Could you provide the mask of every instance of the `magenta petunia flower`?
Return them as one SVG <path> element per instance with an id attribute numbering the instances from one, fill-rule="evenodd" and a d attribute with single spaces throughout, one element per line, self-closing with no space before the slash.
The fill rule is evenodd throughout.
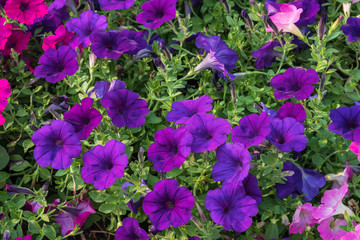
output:
<path id="1" fill-rule="evenodd" d="M 346 220 L 342 219 L 335 219 L 332 217 L 330 217 L 320 222 L 319 227 L 318 225 L 317 229 L 320 234 L 320 237 L 323 239 L 336 240 L 340 240 L 347 232 L 339 227 L 340 226 L 347 226 L 347 224 Z M 356 239 L 351 239 L 354 240 Z"/>
<path id="2" fill-rule="evenodd" d="M 329 125 L 328 129 L 330 131 L 343 136 L 346 139 L 356 142 L 360 140 L 360 106 L 356 105 L 349 107 L 341 107 L 336 109 L 332 109 L 330 113 L 330 118 L 333 122 Z"/>
<path id="3" fill-rule="evenodd" d="M 180 168 L 182 164 L 186 159 L 191 152 L 191 146 L 193 138 L 191 134 L 187 130 L 185 127 L 180 127 L 175 130 L 175 129 L 171 127 L 167 127 L 167 128 L 159 130 L 155 133 L 155 143 L 151 144 L 148 150 L 148 155 L 149 161 L 154 162 L 154 169 L 159 172 L 167 172 L 175 168 Z"/>
<path id="4" fill-rule="evenodd" d="M 103 9 L 108 11 L 113 10 L 128 9 L 133 5 L 135 0 L 99 0 L 100 7 Z"/>
<path id="5" fill-rule="evenodd" d="M 5 123 L 5 119 L 1 114 L 5 109 L 7 105 L 7 98 L 10 97 L 11 93 L 11 87 L 7 79 L 0 79 L 0 125 L 2 125 Z"/>
<path id="6" fill-rule="evenodd" d="M 0 33 L 1 31 L 0 40 L 0 51 L 3 50 L 4 50 L 6 43 L 9 37 L 12 33 L 12 24 L 4 24 L 6 20 L 6 18 L 2 17 L 0 17 Z"/>
<path id="7" fill-rule="evenodd" d="M 35 146 L 34 153 L 34 157 L 40 167 L 46 167 L 50 165 L 55 169 L 64 169 L 68 168 L 71 164 L 73 158 L 77 158 L 80 154 L 82 149 L 80 140 L 76 134 L 74 129 L 71 124 L 61 120 L 55 120 L 49 125 L 44 126 L 37 131 L 32 135 L 32 140 Z"/>
<path id="8" fill-rule="evenodd" d="M 274 47 L 281 46 L 279 42 L 277 41 L 272 41 L 267 43 L 264 46 L 257 50 L 251 53 L 252 57 L 256 58 L 255 67 L 256 68 L 260 70 L 264 68 L 265 67 L 270 68 L 273 62 L 277 61 L 276 58 L 280 58 L 282 57 L 282 53 L 273 49 L 276 48 Z"/>
<path id="9" fill-rule="evenodd" d="M 218 147 L 216 151 L 216 155 L 218 162 L 216 162 L 212 170 L 212 174 L 214 181 L 219 181 L 226 180 L 225 183 L 234 182 L 238 183 L 245 179 L 248 174 L 250 168 L 251 154 L 242 144 L 236 143 L 234 145 L 230 143 L 226 143 Z"/>
<path id="10" fill-rule="evenodd" d="M 125 89 L 126 87 L 126 83 L 117 79 L 113 79 L 112 83 L 104 81 L 100 81 L 95 83 L 93 91 L 89 93 L 89 97 L 90 95 L 91 97 L 94 92 L 97 98 L 102 98 L 106 92 L 117 91 L 115 90 L 121 89 Z"/>
<path id="11" fill-rule="evenodd" d="M 75 208 L 72 203 L 67 206 L 62 208 L 59 212 L 55 219 L 56 223 L 60 225 L 62 236 L 66 236 L 67 235 L 74 230 L 74 229 L 77 224 L 80 229 L 90 214 L 96 213 L 96 212 L 92 207 L 90 203 L 89 199 L 84 198 L 83 201 L 79 201 Z"/>
<path id="12" fill-rule="evenodd" d="M 210 211 L 211 211 L 210 215 L 214 222 L 218 224 L 223 226 L 225 230 L 229 231 L 232 227 L 236 232 L 244 232 L 251 226 L 252 222 L 252 216 L 254 216 L 258 213 L 258 209 L 257 205 L 256 200 L 251 197 L 246 195 L 244 187 L 236 183 L 228 183 L 230 184 L 225 184 L 219 189 L 212 190 L 208 191 L 205 201 L 205 208 Z"/>
<path id="13" fill-rule="evenodd" d="M 45 78 L 49 83 L 55 83 L 63 79 L 68 75 L 74 75 L 77 71 L 79 67 L 77 60 L 77 54 L 74 49 L 68 46 L 61 46 L 56 50 L 51 48 L 45 51 L 45 52 L 40 58 L 38 64 L 40 65 L 35 68 L 34 76 L 41 78 Z"/>
<path id="14" fill-rule="evenodd" d="M 32 236 L 31 235 L 27 235 L 23 237 L 18 237 L 13 240 L 32 240 Z"/>
<path id="15" fill-rule="evenodd" d="M 145 117 L 149 112 L 148 106 L 145 100 L 139 99 L 139 95 L 129 90 L 125 89 L 119 89 L 116 91 L 106 92 L 103 97 L 101 101 L 102 106 L 107 109 L 107 112 L 112 121 L 115 126 L 122 127 L 126 126 L 131 127 L 138 127 L 142 126 L 145 122 Z"/>
<path id="16" fill-rule="evenodd" d="M 45 51 L 51 48 L 53 49 L 57 49 L 59 47 L 63 45 L 68 46 L 70 43 L 74 35 L 74 33 L 70 31 L 68 32 L 64 26 L 62 25 L 61 25 L 56 29 L 55 34 L 56 35 L 51 35 L 44 38 L 43 40 L 42 49 Z"/>
<path id="17" fill-rule="evenodd" d="M 319 78 L 315 70 L 311 69 L 306 70 L 299 68 L 288 68 L 282 75 L 280 74 L 274 76 L 271 80 L 271 87 L 275 89 L 274 95 L 276 99 L 284 99 L 293 97 L 299 100 L 303 100 L 309 97 L 314 90 L 315 89 L 313 85 L 319 81 Z"/>
<path id="18" fill-rule="evenodd" d="M 304 122 L 306 119 L 306 112 L 304 108 L 300 103 L 296 104 L 290 103 L 292 102 L 287 102 L 278 109 L 277 113 L 276 118 L 283 119 L 287 117 L 290 117 L 295 119 L 299 122 Z"/>
<path id="19" fill-rule="evenodd" d="M 313 207 L 311 203 L 306 203 L 302 205 L 300 205 L 297 207 L 292 219 L 292 222 L 289 229 L 289 234 L 293 234 L 297 233 L 302 234 L 305 229 L 306 229 L 307 225 L 312 226 L 318 223 L 318 222 L 312 215 L 312 213 L 316 207 Z"/>
<path id="20" fill-rule="evenodd" d="M 210 104 L 214 101 L 209 97 L 210 96 L 205 95 L 193 100 L 186 100 L 176 101 L 172 104 L 171 108 L 174 109 L 169 112 L 166 117 L 168 122 L 175 122 L 176 126 L 178 124 L 187 124 L 190 118 L 195 114 L 199 114 L 206 113 L 212 109 L 212 105 Z"/>
<path id="21" fill-rule="evenodd" d="M 152 224 L 159 230 L 163 230 L 171 226 L 175 227 L 179 227 L 189 221 L 191 217 L 191 210 L 194 206 L 194 197 L 191 191 L 184 187 L 180 187 L 177 181 L 173 179 L 166 179 L 156 183 L 154 187 L 154 191 L 147 194 L 144 200 L 143 205 L 143 210 L 149 217 Z"/>
<path id="22" fill-rule="evenodd" d="M 81 170 L 81 175 L 85 183 L 94 183 L 94 187 L 99 190 L 107 189 L 108 188 L 115 183 L 116 179 L 120 178 L 124 175 L 124 170 L 128 163 L 127 155 L 123 153 L 126 149 L 124 144 L 118 141 L 113 139 L 108 142 L 103 146 L 99 145 L 91 149 L 83 155 L 83 160 L 84 166 Z"/>
<path id="23" fill-rule="evenodd" d="M 74 105 L 70 110 L 64 113 L 64 119 L 71 124 L 75 128 L 75 132 L 78 136 L 80 140 L 86 140 L 90 135 L 92 130 L 99 125 L 102 119 L 101 113 L 96 109 L 91 106 L 94 101 L 90 98 L 85 98 L 81 100 L 81 105 L 79 104 Z"/>
<path id="24" fill-rule="evenodd" d="M 139 224 L 136 219 L 129 217 L 128 217 L 123 220 L 123 226 L 121 226 L 116 230 L 115 239 L 116 240 L 148 240 L 149 238 L 147 233 L 144 229 L 140 228 L 139 229 Z"/>
<path id="25" fill-rule="evenodd" d="M 144 3 L 141 7 L 141 9 L 145 11 L 138 14 L 136 18 L 136 21 L 144 25 L 146 28 L 155 29 L 161 26 L 162 24 L 175 18 L 176 12 L 176 8 L 175 3 L 176 5 L 177 0 L 149 0 Z"/>
<path id="26" fill-rule="evenodd" d="M 244 144 L 246 148 L 255 145 L 259 145 L 263 141 L 264 141 L 267 136 L 271 131 L 269 126 L 271 119 L 266 112 L 262 112 L 260 115 L 256 114 L 252 114 L 241 118 L 239 122 L 239 126 L 234 127 L 231 134 L 231 138 L 234 143 L 240 143 Z"/>
<path id="27" fill-rule="evenodd" d="M 189 121 L 186 127 L 193 137 L 193 141 L 191 145 L 192 152 L 197 152 L 197 153 L 206 151 L 210 151 L 215 150 L 219 146 L 225 143 L 227 136 L 231 131 L 231 126 L 229 122 L 225 119 L 219 118 L 214 119 L 214 116 L 211 114 L 195 114 Z"/>
<path id="28" fill-rule="evenodd" d="M 347 24 L 340 27 L 342 28 L 340 28 L 344 33 L 344 34 L 348 36 L 348 41 L 350 42 L 354 42 L 359 40 L 360 38 L 360 18 L 349 17 L 347 20 Z"/>
<path id="29" fill-rule="evenodd" d="M 352 231 L 347 233 L 342 236 L 340 240 L 351 240 L 360 239 L 360 224 L 358 224 L 357 226 L 356 224 L 355 231 Z"/>
<path id="30" fill-rule="evenodd" d="M 26 25 L 33 24 L 36 18 L 40 18 L 44 16 L 48 13 L 48 8 L 44 0 L 7 0 L 4 9 L 6 13 L 7 17 L 11 18 L 9 19 L 14 19 L 21 23 L 28 24 Z"/>
<path id="31" fill-rule="evenodd" d="M 25 33 L 19 30 L 14 30 L 8 38 L 7 38 L 5 46 L 3 50 L 0 50 L 0 54 L 1 53 L 5 56 L 10 56 L 11 54 L 11 49 L 15 49 L 13 50 L 22 55 L 22 51 L 28 48 L 28 43 L 30 39 L 31 35 L 31 33 L 29 32 Z M 10 24 L 12 28 L 17 28 L 19 27 L 13 24 Z"/>

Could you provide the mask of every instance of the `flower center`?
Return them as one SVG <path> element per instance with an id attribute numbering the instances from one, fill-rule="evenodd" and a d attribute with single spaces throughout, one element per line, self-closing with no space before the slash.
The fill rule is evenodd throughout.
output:
<path id="1" fill-rule="evenodd" d="M 224 213 L 227 214 L 230 212 L 230 207 L 228 203 L 226 203 L 224 207 Z"/>
<path id="2" fill-rule="evenodd" d="M 28 3 L 21 3 L 20 8 L 21 11 L 25 11 L 28 7 Z"/>
<path id="3" fill-rule="evenodd" d="M 171 201 L 167 201 L 166 204 L 166 209 L 168 209 L 169 210 L 174 208 L 174 203 Z"/>
<path id="4" fill-rule="evenodd" d="M 351 131 L 353 131 L 356 127 L 357 129 L 357 124 L 355 122 L 351 122 L 348 126 Z"/>
<path id="5" fill-rule="evenodd" d="M 280 136 L 276 138 L 276 142 L 280 144 L 284 144 L 285 142 L 285 138 L 282 136 Z"/>
<path id="6" fill-rule="evenodd" d="M 208 135 L 207 133 L 206 140 L 208 140 L 212 139 L 212 137 L 209 133 Z"/>
<path id="7" fill-rule="evenodd" d="M 113 164 L 114 163 L 110 162 L 106 164 L 108 165 L 105 167 L 109 170 L 111 170 L 113 168 Z"/>
<path id="8" fill-rule="evenodd" d="M 63 146 L 64 142 L 60 139 L 56 141 L 56 145 L 59 146 Z"/>

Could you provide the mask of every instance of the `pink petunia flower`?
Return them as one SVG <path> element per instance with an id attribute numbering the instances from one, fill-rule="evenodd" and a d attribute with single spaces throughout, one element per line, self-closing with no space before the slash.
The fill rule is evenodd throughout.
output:
<path id="1" fill-rule="evenodd" d="M 13 48 L 17 53 L 22 54 L 22 52 L 23 50 L 28 48 L 27 43 L 28 45 L 29 39 L 30 41 L 31 32 L 28 32 L 26 33 L 19 30 L 14 30 L 16 31 L 12 31 L 11 35 L 8 38 L 5 45 L 4 49 L 0 51 L 4 56 L 8 56 L 11 55 L 11 49 Z M 13 24 L 10 24 L 11 28 L 17 28 L 19 27 Z"/>
<path id="2" fill-rule="evenodd" d="M 23 23 L 28 25 L 33 24 L 35 19 L 38 18 L 44 17 L 48 12 L 48 8 L 44 0 L 7 0 L 4 9 L 6 13 L 7 17 L 11 18 L 9 19 L 14 19 L 21 23 Z"/>
<path id="3" fill-rule="evenodd" d="M 305 229 L 306 229 L 307 225 L 312 226 L 318 223 L 318 222 L 312 215 L 312 213 L 316 207 L 313 207 L 311 203 L 305 203 L 305 204 L 298 206 L 293 216 L 292 222 L 289 229 L 289 233 L 292 234 L 297 233 L 302 234 Z"/>
<path id="4" fill-rule="evenodd" d="M 330 217 L 320 222 L 320 223 L 317 229 L 319 232 L 322 239 L 327 240 L 340 240 L 342 236 L 343 236 L 347 233 L 346 231 L 341 229 L 339 226 L 347 226 L 347 222 L 343 219 L 336 219 L 335 221 L 333 217 Z M 351 239 L 354 240 L 356 239 Z"/>
<path id="5" fill-rule="evenodd" d="M 353 240 L 360 239 L 360 224 L 359 224 L 355 227 L 355 231 L 352 231 L 347 233 L 340 238 L 340 240 Z"/>
<path id="6" fill-rule="evenodd" d="M 42 49 L 45 51 L 51 48 L 56 50 L 59 46 L 66 45 L 66 46 L 70 44 L 71 41 L 75 34 L 71 31 L 68 32 L 64 26 L 62 25 L 60 25 L 56 30 L 54 35 L 49 36 L 44 38 L 42 46 Z"/>
<path id="7" fill-rule="evenodd" d="M 344 184 L 351 180 L 353 176 L 353 172 L 351 168 L 350 169 L 349 164 L 350 163 L 346 162 L 347 167 L 345 168 L 343 172 L 336 174 L 329 174 L 325 176 L 326 180 L 329 181 L 333 181 L 333 183 L 331 189 L 337 189 L 341 188 Z M 347 191 L 346 196 L 350 195 L 349 194 L 349 191 Z"/>
<path id="8" fill-rule="evenodd" d="M 352 142 L 349 147 L 351 151 L 355 152 L 353 153 L 357 155 L 358 155 L 358 159 L 360 162 L 360 141 L 355 141 L 357 142 Z"/>
<path id="9" fill-rule="evenodd" d="M 9 80 L 4 79 L 0 79 L 0 113 L 2 113 L 7 105 L 7 99 L 11 94 L 11 87 L 8 81 Z M 5 118 L 0 114 L 0 125 L 3 125 L 5 122 Z"/>
<path id="10" fill-rule="evenodd" d="M 4 24 L 6 20 L 6 18 L 0 17 L 0 33 L 1 31 L 0 38 L 0 51 L 4 49 L 8 38 L 9 38 L 12 32 L 11 29 L 11 24 Z"/>

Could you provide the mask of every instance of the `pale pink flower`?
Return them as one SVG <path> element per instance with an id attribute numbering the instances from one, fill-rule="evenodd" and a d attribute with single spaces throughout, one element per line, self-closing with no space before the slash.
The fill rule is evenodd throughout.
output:
<path id="1" fill-rule="evenodd" d="M 292 234 L 297 233 L 302 234 L 305 229 L 306 229 L 307 225 L 312 226 L 318 223 L 318 222 L 312 215 L 312 213 L 316 207 L 313 207 L 311 203 L 306 203 L 297 207 L 292 219 L 292 222 L 289 229 L 289 233 Z"/>
<path id="2" fill-rule="evenodd" d="M 347 226 L 347 222 L 343 219 L 336 219 L 335 221 L 333 217 L 330 217 L 320 222 L 320 223 L 317 229 L 320 234 L 321 238 L 325 240 L 340 240 L 347 232 L 338 227 L 341 226 Z M 356 239 L 351 239 L 354 240 Z"/>
<path id="3" fill-rule="evenodd" d="M 345 234 L 345 235 L 340 238 L 340 240 L 355 240 L 360 239 L 360 224 L 359 224 L 355 227 L 355 231 L 349 232 Z"/>
<path id="4" fill-rule="evenodd" d="M 326 180 L 329 181 L 334 181 L 332 185 L 331 189 L 337 189 L 341 188 L 344 184 L 351 180 L 353 176 L 353 172 L 351 168 L 350 169 L 349 164 L 350 163 L 346 162 L 347 167 L 345 168 L 343 172 L 336 174 L 329 174 L 325 176 Z M 346 196 L 350 195 L 349 194 L 349 191 L 347 191 Z"/>

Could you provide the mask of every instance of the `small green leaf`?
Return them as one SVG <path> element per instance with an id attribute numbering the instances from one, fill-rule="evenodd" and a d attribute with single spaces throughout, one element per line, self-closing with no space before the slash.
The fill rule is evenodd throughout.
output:
<path id="1" fill-rule="evenodd" d="M 8 164 L 9 162 L 9 156 L 5 148 L 1 146 L 0 147 L 0 170 L 4 169 Z M 0 178 L 1 179 L 1 176 Z M 0 181 L 1 183 L 1 180 Z"/>
<path id="2" fill-rule="evenodd" d="M 50 239 L 55 239 L 56 237 L 56 232 L 54 228 L 50 225 L 48 225 L 44 224 L 42 230 L 45 236 L 49 238 Z"/>
<path id="3" fill-rule="evenodd" d="M 26 139 L 22 144 L 23 147 L 24 149 L 25 154 L 27 152 L 29 148 L 33 147 L 34 145 L 31 139 Z"/>
<path id="4" fill-rule="evenodd" d="M 106 204 L 102 204 L 99 209 L 99 211 L 108 214 L 106 213 L 110 213 L 114 211 L 116 207 L 116 205 L 114 204 L 110 204 L 104 203 Z"/>

